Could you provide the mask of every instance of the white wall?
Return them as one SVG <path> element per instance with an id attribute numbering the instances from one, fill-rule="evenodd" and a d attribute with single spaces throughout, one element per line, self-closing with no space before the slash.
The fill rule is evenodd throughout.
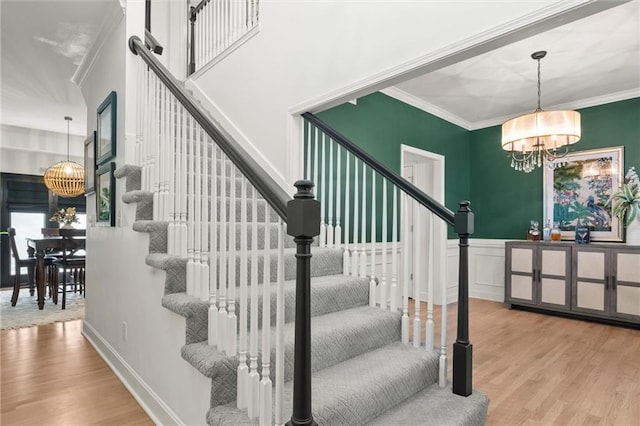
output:
<path id="1" fill-rule="evenodd" d="M 67 134 L 14 126 L 2 124 L 0 128 L 0 172 L 42 176 L 48 167 L 56 163 L 67 159 Z M 71 135 L 69 142 L 69 160 L 74 161 L 82 165 L 84 164 L 84 136 Z"/>
<path id="2" fill-rule="evenodd" d="M 121 197 L 125 189 L 125 181 L 116 180 L 116 209 L 117 223 L 115 227 L 95 226 L 95 211 L 87 211 L 90 217 L 87 235 L 87 288 L 84 333 L 90 340 L 157 424 L 204 424 L 209 404 L 211 382 L 180 357 L 180 350 L 185 341 L 185 319 L 160 305 L 164 289 L 165 273 L 147 266 L 144 261 L 148 251 L 148 235 L 134 232 L 131 228 L 134 218 L 134 207 L 121 203 Z M 128 34 L 141 34 L 144 28 L 144 1 L 128 1 L 125 18 L 121 12 L 109 16 L 116 21 L 104 27 L 109 29 L 78 79 L 87 108 L 88 131 L 96 128 L 96 109 L 113 89 L 117 94 L 117 156 L 115 160 L 117 166 L 132 164 L 135 135 L 135 89 L 139 59 L 128 50 Z M 95 205 L 95 196 L 91 195 L 86 202 L 89 207 Z"/>
<path id="3" fill-rule="evenodd" d="M 227 130 L 241 137 L 241 142 L 253 145 L 266 159 L 266 167 L 271 169 L 284 187 L 290 189 L 293 181 L 300 177 L 299 130 L 290 118 L 291 114 L 334 105 L 366 93 L 391 85 L 401 72 L 413 72 L 450 54 L 514 29 L 551 13 L 551 8 L 568 8 L 582 2 L 534 1 L 491 2 L 481 1 L 454 2 L 436 1 L 299 1 L 265 0 L 260 2 L 260 32 L 230 55 L 188 84 L 212 111 L 216 120 L 236 128 Z"/>

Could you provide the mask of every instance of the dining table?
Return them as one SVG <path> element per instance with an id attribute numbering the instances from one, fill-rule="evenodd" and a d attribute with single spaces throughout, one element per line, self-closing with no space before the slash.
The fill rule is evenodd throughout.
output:
<path id="1" fill-rule="evenodd" d="M 85 249 L 86 243 L 86 235 L 85 230 L 77 229 L 65 229 L 61 228 L 59 236 L 26 237 L 27 250 L 30 257 L 36 257 L 35 275 L 38 307 L 41 311 L 44 307 L 45 293 L 45 285 L 44 258 L 48 253 L 61 252 L 64 250 L 72 250 Z"/>

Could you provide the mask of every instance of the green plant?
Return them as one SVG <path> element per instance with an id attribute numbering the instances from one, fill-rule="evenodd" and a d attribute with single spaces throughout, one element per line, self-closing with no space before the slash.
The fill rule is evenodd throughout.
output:
<path id="1" fill-rule="evenodd" d="M 606 205 L 612 205 L 612 212 L 619 220 L 627 226 L 635 220 L 640 210 L 640 180 L 636 172 L 634 167 L 631 167 L 625 176 L 625 182 L 620 186 L 619 190 L 610 196 Z"/>

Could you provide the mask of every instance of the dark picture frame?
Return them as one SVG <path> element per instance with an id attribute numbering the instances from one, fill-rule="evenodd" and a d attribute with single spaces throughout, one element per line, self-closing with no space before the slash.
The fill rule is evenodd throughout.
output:
<path id="1" fill-rule="evenodd" d="M 96 165 L 99 166 L 116 157 L 117 115 L 117 96 L 115 91 L 112 91 L 100 105 L 97 110 L 97 118 L 96 161 Z"/>
<path id="2" fill-rule="evenodd" d="M 115 168 L 115 161 L 99 166 L 96 172 L 96 182 L 95 186 L 96 198 L 96 224 L 103 226 L 115 226 L 116 213 L 115 204 L 116 186 L 114 174 Z"/>
<path id="3" fill-rule="evenodd" d="M 550 161 L 555 167 L 544 168 L 544 219 L 559 224 L 563 240 L 575 240 L 575 228 L 579 223 L 590 228 L 590 241 L 622 242 L 622 225 L 606 203 L 610 196 L 623 183 L 624 155 L 624 147 L 618 146 L 571 153 L 561 158 Z"/>
<path id="4" fill-rule="evenodd" d="M 91 136 L 86 139 L 84 143 L 84 153 L 85 187 L 85 195 L 89 195 L 95 193 L 96 164 L 96 136 L 97 132 L 93 131 Z"/>

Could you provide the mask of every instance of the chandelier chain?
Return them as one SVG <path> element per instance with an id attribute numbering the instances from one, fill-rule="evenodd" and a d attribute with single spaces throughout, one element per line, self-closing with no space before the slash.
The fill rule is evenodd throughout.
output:
<path id="1" fill-rule="evenodd" d="M 537 59 L 537 99 L 538 101 L 537 106 L 537 110 L 540 111 L 541 109 L 541 68 L 540 59 Z"/>

